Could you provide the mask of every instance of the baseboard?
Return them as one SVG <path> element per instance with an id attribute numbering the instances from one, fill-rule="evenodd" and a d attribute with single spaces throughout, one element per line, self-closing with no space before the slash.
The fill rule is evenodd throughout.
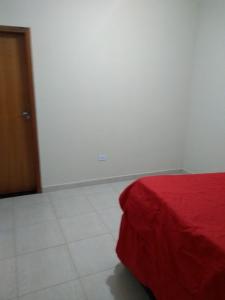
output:
<path id="1" fill-rule="evenodd" d="M 194 171 L 190 169 L 185 169 L 187 168 L 183 169 L 183 171 L 187 174 L 193 174 L 200 173 L 195 171 Z"/>
<path id="2" fill-rule="evenodd" d="M 186 169 L 181 170 L 183 171 L 183 174 L 193 174 L 194 172 L 192 170 Z"/>
<path id="3" fill-rule="evenodd" d="M 221 172 L 224 173 L 224 170 L 216 170 L 212 171 L 208 170 L 198 170 L 184 169 L 184 172 L 188 174 L 206 174 L 206 173 L 208 174 L 221 173 Z"/>
<path id="4" fill-rule="evenodd" d="M 164 175 L 169 174 L 184 174 L 188 173 L 186 171 L 181 169 L 176 169 L 178 170 L 164 170 L 151 172 L 141 173 L 117 176 L 105 178 L 95 179 L 84 181 L 75 182 L 48 186 L 43 187 L 43 192 L 50 192 L 64 189 L 68 189 L 82 187 L 100 184 L 104 184 L 116 182 L 120 181 L 133 180 L 134 180 L 141 177 L 148 176 Z"/>

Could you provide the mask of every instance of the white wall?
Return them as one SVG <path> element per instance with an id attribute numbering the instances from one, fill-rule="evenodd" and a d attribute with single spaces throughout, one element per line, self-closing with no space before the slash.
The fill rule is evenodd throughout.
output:
<path id="1" fill-rule="evenodd" d="M 204 172 L 225 171 L 225 0 L 205 0 L 201 2 L 197 43 L 194 64 L 193 81 L 192 85 L 190 118 L 188 131 L 187 146 L 184 168 L 195 172 Z"/>
<path id="2" fill-rule="evenodd" d="M 43 1 L 30 0 L 0 0 L 0 23 L 4 25 L 28 26 L 32 28 L 33 54 L 37 109 L 43 186 L 47 186 L 114 176 L 170 169 L 178 169 L 182 166 L 184 139 L 184 129 L 191 70 L 191 66 L 197 8 L 197 2 L 193 0 L 50 0 Z M 97 153 L 107 153 L 108 161 L 104 163 L 97 162 Z"/>

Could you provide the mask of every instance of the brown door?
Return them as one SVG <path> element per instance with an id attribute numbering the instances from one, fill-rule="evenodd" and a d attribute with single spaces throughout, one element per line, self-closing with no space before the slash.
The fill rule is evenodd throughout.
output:
<path id="1" fill-rule="evenodd" d="M 40 192 L 40 179 L 36 125 L 34 101 L 31 63 L 29 29 L 25 28 L 8 27 L 0 26 L 0 197 L 7 195 L 21 193 Z"/>

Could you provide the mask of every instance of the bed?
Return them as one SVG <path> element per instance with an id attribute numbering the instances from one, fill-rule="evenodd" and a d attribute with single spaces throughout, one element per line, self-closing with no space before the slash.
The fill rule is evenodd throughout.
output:
<path id="1" fill-rule="evenodd" d="M 124 190 L 120 197 L 120 204 L 123 211 L 119 238 L 116 249 L 119 259 L 135 276 L 144 286 L 152 290 L 157 300 L 225 300 L 225 173 L 215 173 L 213 174 L 181 175 L 155 176 L 142 178 L 136 181 Z"/>

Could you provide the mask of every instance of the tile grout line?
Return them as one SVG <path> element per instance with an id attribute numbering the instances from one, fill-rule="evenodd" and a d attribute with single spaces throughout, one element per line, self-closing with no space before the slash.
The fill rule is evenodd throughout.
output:
<path id="1" fill-rule="evenodd" d="M 41 252 L 50 249 L 57 248 L 62 246 L 66 246 L 66 244 L 72 244 L 81 241 L 98 237 L 104 235 L 109 235 L 110 233 L 108 230 L 107 232 L 100 234 L 94 235 L 90 237 L 79 239 L 72 241 L 70 241 L 66 240 L 66 242 L 51 246 L 42 248 L 41 249 L 33 250 L 19 254 L 12 256 L 8 258 L 2 259 L 0 261 L 2 261 L 19 257 L 36 253 L 37 252 Z M 60 231 L 61 233 L 61 228 Z M 58 226 L 58 223 L 57 224 Z"/>
<path id="2" fill-rule="evenodd" d="M 79 280 L 77 279 L 73 279 L 65 281 L 49 286 L 39 289 L 25 293 L 19 296 L 19 299 L 29 295 L 35 294 L 39 292 L 47 290 L 61 285 L 65 285 L 63 284 L 74 282 Z"/>
<path id="3" fill-rule="evenodd" d="M 12 298 L 8 300 L 14 300 L 18 298 L 18 299 L 29 295 L 35 294 L 39 292 L 47 290 L 58 286 L 63 285 L 67 283 L 72 283 L 78 281 L 82 286 L 82 290 L 84 294 L 87 299 L 84 300 L 89 300 L 86 296 L 85 289 L 83 287 L 82 283 L 82 279 L 84 279 L 93 276 L 103 273 L 107 271 L 114 270 L 114 267 L 113 267 L 98 272 L 92 273 L 82 276 L 78 276 L 77 279 L 72 279 L 61 282 L 56 284 L 39 289 L 32 291 L 29 292 L 21 295 L 16 298 Z"/>
<path id="4" fill-rule="evenodd" d="M 15 206 L 13 201 L 13 219 L 14 243 L 15 257 L 16 263 L 16 282 L 17 296 L 18 298 L 44 290 L 70 282 L 79 281 L 86 299 L 88 299 L 81 279 L 101 273 L 112 269 L 114 268 L 109 268 L 102 270 L 98 272 L 87 274 L 83 276 L 78 273 L 76 266 L 74 262 L 71 254 L 69 250 L 69 244 L 79 241 L 93 238 L 104 235 L 110 235 L 115 242 L 115 238 L 111 230 L 105 223 L 101 216 L 101 212 L 98 211 L 88 198 L 88 194 L 91 194 L 85 192 L 83 196 L 84 196 L 93 209 L 93 212 L 87 213 L 83 213 L 69 218 L 72 218 L 93 213 L 95 213 L 99 218 L 107 231 L 106 233 L 97 235 L 87 238 L 85 238 L 70 242 L 67 240 L 62 229 L 60 221 L 62 219 L 69 219 L 67 218 L 59 218 L 57 215 L 56 210 L 51 199 L 48 195 L 48 193 L 45 193 L 47 200 L 51 207 L 56 218 L 52 219 L 44 220 L 45 223 L 55 220 L 59 227 L 61 233 L 63 237 L 65 243 L 32 251 L 22 254 L 16 255 L 16 236 L 15 215 Z M 69 255 L 71 261 L 73 266 L 74 271 L 76 272 L 77 278 L 69 280 L 44 288 L 21 295 L 19 295 L 18 276 L 17 261 L 17 257 L 34 253 L 53 248 L 61 247 L 59 246 L 65 246 Z M 110 184 L 113 192 L 117 195 L 119 192 Z M 31 225 L 41 224 L 41 221 Z M 26 225 L 18 227 L 21 228 L 26 227 Z M 106 208 L 105 210 L 115 207 L 114 207 Z"/>
<path id="5" fill-rule="evenodd" d="M 0 259 L 0 262 L 2 262 L 6 260 L 15 259 L 16 255 L 12 255 L 14 256 L 10 256 L 3 258 Z M 15 241 L 14 234 L 14 230 L 13 229 L 11 230 L 13 237 L 13 249 L 14 247 Z"/>
<path id="6" fill-rule="evenodd" d="M 69 249 L 69 243 L 66 238 L 63 231 L 62 226 L 61 228 L 60 218 L 57 217 L 56 211 L 52 202 L 51 199 L 50 199 L 52 207 L 53 207 L 55 215 L 61 231 L 65 240 L 68 244 L 67 247 L 70 257 L 72 260 L 72 262 L 78 275 L 78 279 L 80 283 L 82 290 L 86 299 L 87 300 L 88 300 L 88 296 L 86 292 L 86 290 L 82 281 L 83 278 L 93 275 L 103 272 L 108 271 L 106 270 L 111 270 L 112 268 L 104 270 L 103 271 L 85 275 L 86 276 L 81 276 L 78 271 L 77 271 L 76 266 Z M 99 217 L 104 226 L 109 232 L 97 236 L 108 235 L 110 235 L 112 238 L 114 242 L 115 240 L 109 228 L 102 219 L 102 218 L 94 206 L 88 198 L 88 197 L 87 193 L 83 193 L 85 194 L 83 195 L 88 202 L 92 208 L 94 213 Z M 81 240 L 87 240 L 88 238 L 84 239 Z M 95 237 L 91 237 L 89 239 L 93 238 Z M 114 191 L 113 188 L 112 191 Z"/>
<path id="7" fill-rule="evenodd" d="M 18 254 L 17 255 L 17 251 L 15 251 L 15 258 L 31 254 L 38 252 L 39 252 L 50 249 L 60 247 L 66 244 L 66 242 L 63 235 L 62 236 L 64 240 L 64 243 L 62 243 L 52 246 L 42 248 L 34 250 L 30 250 L 30 251 Z M 46 224 L 54 222 L 58 225 L 57 218 L 53 218 L 55 219 L 49 219 L 43 220 L 39 222 L 35 222 L 35 223 L 28 225 L 18 226 L 18 229 L 21 229 L 38 225 L 43 224 L 43 223 Z M 54 217 L 56 217 L 54 208 L 52 206 L 49 198 L 46 195 L 46 200 L 44 201 L 48 202 L 53 211 L 54 215 Z M 16 232 L 16 228 L 17 228 L 16 226 L 15 230 Z"/>
<path id="8" fill-rule="evenodd" d="M 52 202 L 50 197 L 48 198 L 51 203 L 51 205 L 54 211 L 56 218 L 57 221 L 64 219 L 71 219 L 75 218 L 79 216 L 88 215 L 94 213 L 99 217 L 104 226 L 107 230 L 107 233 L 111 235 L 114 241 L 115 239 L 111 230 L 106 224 L 103 219 L 101 215 L 101 212 L 104 212 L 105 210 L 112 209 L 118 207 L 115 205 L 114 207 L 114 205 L 110 207 L 103 209 L 100 213 L 91 202 L 88 196 L 92 194 L 91 193 L 84 190 L 83 194 L 81 194 L 88 202 L 92 208 L 93 210 L 93 212 L 84 213 L 66 218 L 60 218 L 58 217 L 54 206 Z M 116 191 L 110 183 L 109 185 L 117 197 L 118 192 L 119 193 L 121 192 Z M 87 238 L 81 239 L 71 242 L 67 241 L 66 237 L 65 240 L 65 241 L 70 244 L 80 240 L 84 240 L 89 238 Z M 93 192 L 96 193 L 102 193 L 100 192 Z M 60 225 L 60 229 L 61 228 L 61 224 L 59 221 Z M 64 234 L 63 232 L 63 236 L 64 238 Z M 46 196 L 48 197 L 48 195 Z M 98 236 L 100 236 L 99 234 Z M 90 238 L 92 237 L 88 237 Z"/>
<path id="9" fill-rule="evenodd" d="M 94 210 L 97 215 L 100 219 L 103 224 L 109 232 L 108 232 L 111 237 L 112 237 L 113 241 L 115 241 L 115 239 L 111 230 L 104 221 L 101 215 L 101 214 L 95 207 L 87 197 L 87 199 L 88 201 Z M 114 250 L 115 252 L 115 249 Z"/>
<path id="10" fill-rule="evenodd" d="M 12 208 L 13 212 L 12 210 L 13 218 L 13 226 L 14 242 L 14 249 L 15 253 L 14 251 L 15 259 L 15 271 L 16 275 L 15 273 L 16 279 L 16 299 L 19 299 L 19 276 L 17 260 L 16 254 L 17 250 L 16 239 L 16 228 L 15 211 L 15 202 L 14 204 L 15 200 L 13 198 L 12 200 Z"/>
<path id="11" fill-rule="evenodd" d="M 60 221 L 60 219 L 58 219 L 57 213 L 52 201 L 48 198 L 50 202 L 50 204 L 52 208 L 56 218 L 56 221 L 59 227 L 61 233 L 65 242 L 66 242 L 65 245 L 66 249 L 72 265 L 75 272 L 76 277 L 77 275 L 77 280 L 78 280 L 81 286 L 81 288 L 85 298 L 85 300 L 88 300 L 88 298 L 84 288 L 80 279 L 80 275 L 78 271 L 74 261 L 71 254 L 69 247 L 69 243 L 68 243 L 62 227 Z"/>
<path id="12" fill-rule="evenodd" d="M 101 212 L 95 211 L 94 212 L 80 215 L 77 215 L 73 217 L 65 218 L 57 218 L 53 220 L 56 221 L 57 225 L 60 225 L 57 223 L 61 220 L 63 220 L 72 219 L 81 216 L 86 216 L 90 214 L 95 214 L 101 219 L 102 225 L 104 225 L 106 232 L 100 234 L 96 234 L 85 238 L 81 238 L 71 241 L 67 240 L 67 239 L 63 233 L 64 242 L 56 245 L 40 248 L 41 249 L 32 250 L 11 256 L 6 258 L 0 259 L 0 261 L 2 261 L 15 258 L 18 257 L 35 253 L 54 248 L 56 248 L 61 246 L 65 246 L 66 244 L 70 244 L 85 240 L 90 239 L 104 235 L 112 235 L 113 237 L 113 239 L 115 239 L 111 230 L 105 223 L 101 216 Z M 41 224 L 43 223 L 34 223 L 36 224 L 32 224 L 31 226 Z M 115 208 L 115 206 L 114 206 L 107 209 L 106 210 Z M 27 225 L 28 226 L 18 227 L 20 228 L 24 228 L 29 226 Z M 60 227 L 60 231 L 62 234 L 61 229 L 61 225 Z M 47 222 L 43 222 L 45 223 L 49 223 L 48 220 Z"/>
<path id="13" fill-rule="evenodd" d="M 43 248 L 35 250 L 34 250 L 27 252 L 26 252 L 19 254 L 16 255 L 15 258 L 17 257 L 21 257 L 24 256 L 29 255 L 40 252 L 50 249 L 62 247 L 63 246 L 67 244 L 65 243 L 61 244 L 56 245 Z"/>
<path id="14" fill-rule="evenodd" d="M 115 238 L 111 230 L 107 224 L 105 222 L 100 212 L 94 207 L 95 210 L 97 214 L 101 220 L 102 222 L 106 227 L 109 231 L 109 232 L 111 235 L 114 241 L 115 241 Z M 117 191 L 114 189 L 112 184 L 110 184 L 111 188 L 112 188 L 116 195 L 117 198 L 117 196 L 120 197 L 116 194 L 118 194 L 118 191 Z M 113 207 L 108 208 L 110 209 L 115 208 Z M 119 203 L 118 204 L 118 205 L 121 210 Z M 122 194 L 120 192 L 119 192 L 119 194 Z M 104 211 L 105 210 L 101 211 L 104 212 Z M 115 205 L 116 208 L 117 206 Z"/>

